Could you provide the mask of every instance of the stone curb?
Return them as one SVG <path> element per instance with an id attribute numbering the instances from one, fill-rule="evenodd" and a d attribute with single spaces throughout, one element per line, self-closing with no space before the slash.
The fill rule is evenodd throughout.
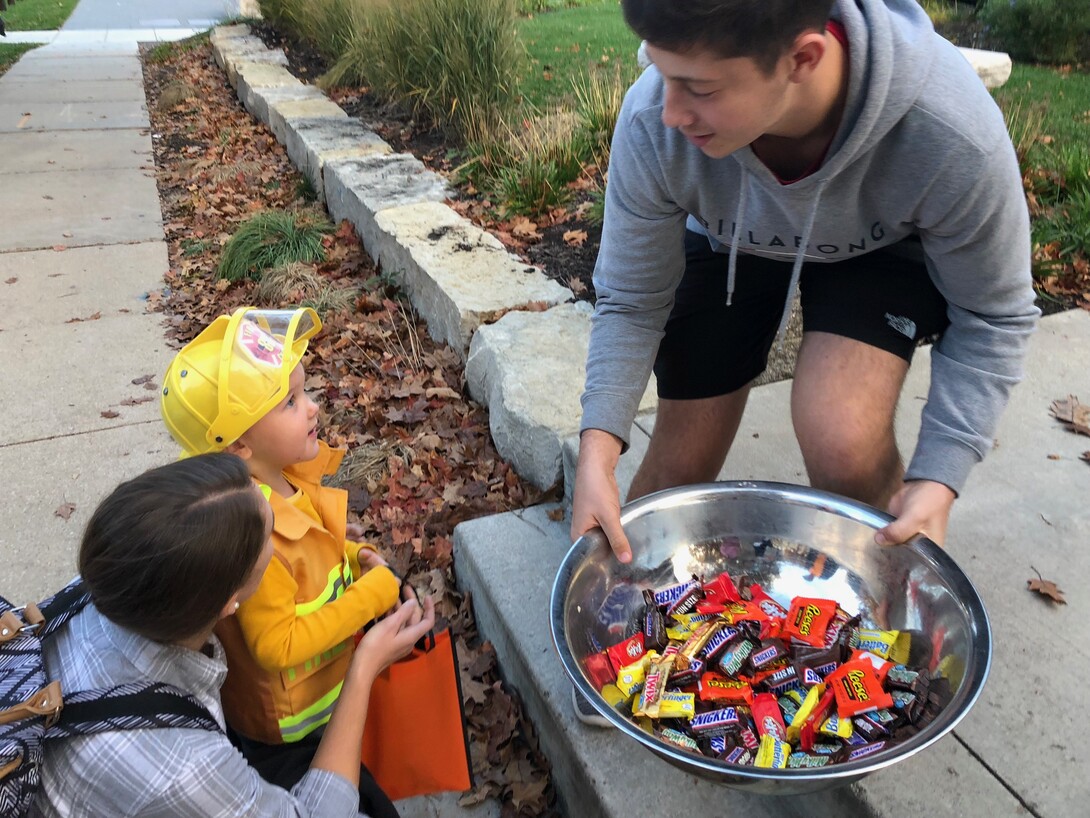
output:
<path id="1" fill-rule="evenodd" d="M 390 146 L 320 92 L 289 74 L 283 51 L 267 49 L 245 24 L 215 28 L 210 36 L 215 58 L 248 111 L 268 126 L 321 196 L 334 220 L 348 219 L 355 227 L 366 250 L 385 273 L 396 276 L 436 340 L 448 344 L 466 360 L 478 328 L 530 307 L 519 328 L 539 338 L 534 354 L 511 357 L 501 348 L 476 356 L 474 397 L 488 404 L 498 451 L 524 476 L 543 489 L 561 480 L 561 442 L 578 426 L 584 362 L 589 334 L 589 315 L 573 307 L 553 317 L 551 308 L 572 300 L 572 292 L 507 251 L 497 239 L 445 205 L 452 192 L 444 179 L 411 155 L 394 153 Z M 555 403 L 549 412 L 521 410 L 509 418 L 508 407 L 522 407 L 526 402 L 506 392 L 529 380 L 546 383 Z M 540 354 L 554 328 L 568 325 L 576 313 L 583 326 L 549 356 Z M 486 335 L 476 349 L 486 349 L 488 337 L 508 339 L 507 334 Z M 486 360 L 491 371 L 480 370 Z M 512 341 L 517 348 L 529 343 Z"/>
<path id="2" fill-rule="evenodd" d="M 466 366 L 466 380 L 471 396 L 490 407 L 489 418 L 491 434 L 499 451 L 513 453 L 521 467 L 519 473 L 540 488 L 547 488 L 562 480 L 568 485 L 564 468 L 564 442 L 577 434 L 581 415 L 580 398 L 585 378 L 585 352 L 589 343 L 592 308 L 584 301 L 540 312 L 512 312 L 492 324 L 481 327 L 473 337 Z M 655 380 L 653 374 L 640 404 L 640 412 L 653 410 L 657 403 Z M 581 357 L 573 360 L 573 351 L 579 351 Z"/>

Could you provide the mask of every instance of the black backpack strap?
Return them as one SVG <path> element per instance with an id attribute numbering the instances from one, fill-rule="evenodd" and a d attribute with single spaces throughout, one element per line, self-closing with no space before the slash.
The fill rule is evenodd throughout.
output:
<path id="1" fill-rule="evenodd" d="M 38 607 L 45 619 L 45 626 L 38 638 L 44 638 L 55 632 L 86 606 L 90 601 L 90 595 L 85 586 L 81 577 L 77 577 L 63 589 L 40 603 Z"/>
<path id="2" fill-rule="evenodd" d="M 46 733 L 46 739 L 62 738 L 118 730 L 169 728 L 186 728 L 221 731 L 219 724 L 203 705 L 190 695 L 168 684 L 143 682 L 126 684 L 104 689 L 83 691 L 67 696 L 58 721 Z"/>

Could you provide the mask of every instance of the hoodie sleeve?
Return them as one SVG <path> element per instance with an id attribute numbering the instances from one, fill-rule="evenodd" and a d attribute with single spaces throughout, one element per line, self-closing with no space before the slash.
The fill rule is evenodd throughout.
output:
<path id="1" fill-rule="evenodd" d="M 920 209 L 918 222 L 931 276 L 948 303 L 950 325 L 932 352 L 931 385 L 916 449 L 905 478 L 939 481 L 959 493 L 972 467 L 983 458 L 992 445 L 997 424 L 1014 385 L 1022 378 L 1027 344 L 1039 316 L 1032 285 L 1029 219 L 1017 159 L 1003 127 L 1000 138 L 984 148 L 969 138 L 955 140 Z"/>
<path id="2" fill-rule="evenodd" d="M 641 122 L 641 116 L 659 117 L 657 108 L 639 109 L 639 90 L 654 80 L 652 67 L 629 92 L 615 130 L 610 159 L 603 231 L 593 279 L 597 300 L 592 323 L 586 371 L 586 386 L 582 398 L 583 415 L 581 429 L 600 429 L 618 436 L 627 448 L 631 426 L 650 376 L 657 350 L 684 267 L 685 213 L 668 193 L 656 155 L 656 147 Z"/>

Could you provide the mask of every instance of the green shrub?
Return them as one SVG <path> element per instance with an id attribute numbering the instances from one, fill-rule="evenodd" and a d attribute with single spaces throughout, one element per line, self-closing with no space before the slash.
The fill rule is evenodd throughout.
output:
<path id="1" fill-rule="evenodd" d="M 514 0 L 400 0 L 391 3 L 357 4 L 345 26 L 351 31 L 348 47 L 321 83 L 326 86 L 341 84 L 367 84 L 378 96 L 407 106 L 414 115 L 420 116 L 451 134 L 465 136 L 472 120 L 497 121 L 517 103 L 517 79 L 525 53 L 516 33 Z"/>
<path id="2" fill-rule="evenodd" d="M 1004 48 L 1017 60 L 1061 64 L 1081 61 L 1090 59 L 1090 3 L 1085 0 L 989 0 L 980 13 Z"/>
<path id="3" fill-rule="evenodd" d="M 326 259 L 321 237 L 333 231 L 333 225 L 310 214 L 281 211 L 264 211 L 248 219 L 225 244 L 218 269 L 218 275 L 231 281 L 260 278 L 265 271 L 295 262 L 316 262 Z"/>

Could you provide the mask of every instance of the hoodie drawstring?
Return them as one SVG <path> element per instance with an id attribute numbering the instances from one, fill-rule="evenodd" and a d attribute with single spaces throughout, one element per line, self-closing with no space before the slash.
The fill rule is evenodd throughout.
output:
<path id="1" fill-rule="evenodd" d="M 737 251 L 742 224 L 745 213 L 748 176 L 746 169 L 742 166 L 737 210 L 731 238 L 731 244 L 729 256 L 726 306 L 731 306 L 735 287 Z"/>
<path id="2" fill-rule="evenodd" d="M 805 226 L 801 236 L 801 243 L 797 251 L 783 311 L 776 335 L 777 349 L 782 349 L 784 332 L 788 323 L 798 287 L 805 255 L 815 221 L 825 183 L 823 182 L 818 184 L 811 209 Z"/>

